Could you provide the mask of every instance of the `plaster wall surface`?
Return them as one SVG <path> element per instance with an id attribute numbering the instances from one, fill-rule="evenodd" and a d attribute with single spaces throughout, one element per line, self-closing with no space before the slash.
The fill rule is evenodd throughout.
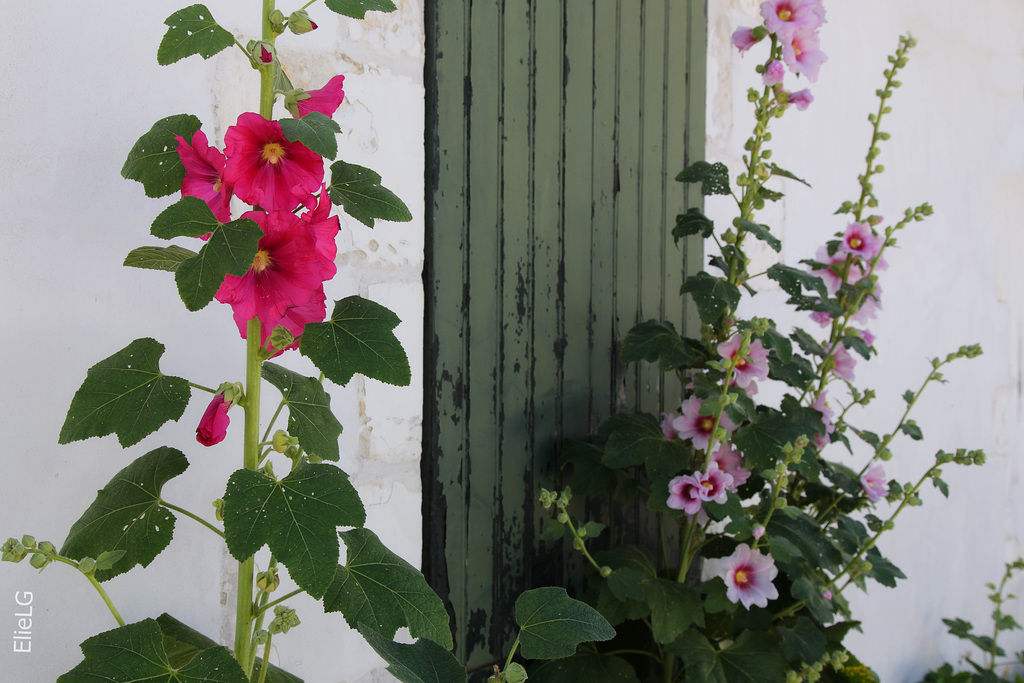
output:
<path id="1" fill-rule="evenodd" d="M 207 386 L 244 379 L 244 347 L 227 306 L 214 302 L 196 314 L 183 309 L 170 273 L 123 268 L 121 262 L 132 248 L 161 242 L 148 234 L 151 221 L 177 198 L 147 199 L 140 184 L 119 177 L 130 146 L 159 119 L 184 111 L 199 117 L 212 145 L 223 147 L 223 134 L 241 112 L 257 110 L 259 79 L 238 49 L 227 50 L 206 61 L 195 55 L 168 67 L 155 62 L 165 18 L 189 3 L 178 0 L 89 4 L 62 2 L 26 6 L 3 0 L 7 62 L 1 78 L 6 102 L 0 110 L 0 197 L 3 205 L 0 286 L 9 324 L 0 338 L 0 430 L 9 443 L 1 455 L 0 536 L 32 535 L 60 546 L 69 527 L 116 472 L 141 455 L 164 444 L 180 448 L 191 462 L 190 470 L 164 487 L 165 499 L 210 519 L 229 473 L 241 466 L 242 411 L 229 413 L 233 423 L 224 443 L 206 450 L 195 441 L 195 429 L 209 396 L 197 391 L 183 417 L 124 451 L 112 436 L 57 446 L 66 408 L 89 367 L 140 337 L 153 337 L 166 346 L 161 369 Z M 364 499 L 370 527 L 397 553 L 416 565 L 420 556 L 420 461 L 423 216 L 423 10 L 421 0 L 398 0 L 395 14 L 371 13 L 364 22 L 339 17 L 318 2 L 309 10 L 319 29 L 302 37 L 286 33 L 277 41 L 281 58 L 295 87 L 318 88 L 336 74 L 344 74 L 346 97 L 335 118 L 341 126 L 339 158 L 375 169 L 412 210 L 412 223 L 377 223 L 373 231 L 342 214 L 336 278 L 327 284 L 328 303 L 355 293 L 394 309 L 403 321 L 395 330 L 412 363 L 412 386 L 397 388 L 356 377 L 344 388 L 328 384 L 334 411 L 342 423 L 341 462 Z M 217 537 L 182 517 L 171 545 L 145 571 L 137 568 L 105 585 L 127 622 L 166 613 L 223 642 L 230 642 L 235 599 L 228 587 L 236 566 Z M 9 636 L 0 643 L 0 681 L 51 681 L 80 662 L 79 642 L 116 624 L 86 580 L 69 567 L 53 565 L 39 575 L 26 563 L 0 566 L 0 623 L 17 630 L 15 592 L 33 593 L 32 652 L 15 654 Z M 298 597 L 288 603 L 298 610 L 302 625 L 276 641 L 272 661 L 312 683 L 349 683 L 390 680 L 378 658 L 338 614 L 324 615 L 318 602 Z M 259 1 L 218 0 L 206 4 L 215 18 L 244 44 L 259 35 Z M 314 377 L 313 365 L 293 351 L 277 360 Z M 264 413 L 268 418 L 278 403 L 275 389 L 264 391 Z"/>
<path id="2" fill-rule="evenodd" d="M 986 353 L 978 359 L 958 361 L 945 374 L 950 383 L 931 387 L 914 411 L 925 441 L 898 440 L 886 473 L 902 482 L 917 478 L 931 463 L 937 449 L 984 448 L 989 460 L 983 468 L 945 468 L 951 491 L 948 502 L 935 488 L 923 491 L 924 507 L 906 510 L 879 547 L 909 577 L 894 590 L 875 584 L 850 596 L 855 616 L 863 621 L 863 633 L 853 633 L 846 642 L 859 657 L 876 669 L 885 683 L 916 683 L 927 669 L 968 652 L 958 639 L 948 635 L 940 619 L 960 616 L 989 633 L 991 606 L 984 583 L 1000 580 L 1004 563 L 1024 554 L 1022 378 L 1022 288 L 1019 275 L 1024 203 L 1024 7 L 1018 0 L 986 0 L 969 6 L 947 0 L 860 0 L 826 3 L 828 23 L 821 29 L 821 47 L 828 57 L 815 84 L 787 75 L 786 89 L 810 88 L 815 100 L 805 112 L 792 110 L 773 124 L 773 161 L 811 183 L 813 190 L 791 181 L 781 183 L 786 199 L 768 207 L 760 217 L 784 243 L 782 254 L 755 248 L 750 273 L 760 272 L 777 259 L 794 266 L 847 226 L 846 217 L 832 215 L 843 200 L 856 200 L 871 130 L 866 115 L 878 107 L 873 91 L 884 84 L 883 70 L 900 34 L 910 32 L 918 40 L 882 128 L 893 136 L 883 144 L 880 159 L 887 169 L 874 182 L 886 226 L 899 219 L 905 208 L 931 202 L 936 215 L 905 230 L 886 258 L 891 267 L 881 275 L 883 311 L 867 325 L 877 338 L 878 358 L 856 365 L 856 384 L 878 391 L 876 402 L 848 417 L 858 427 L 882 433 L 892 429 L 904 407 L 902 392 L 917 387 L 930 369 L 928 360 L 970 343 L 980 343 Z M 707 160 L 726 162 L 734 174 L 741 166 L 742 145 L 752 129 L 752 110 L 746 100 L 747 87 L 762 87 L 753 66 L 766 58 L 766 45 L 758 45 L 741 57 L 729 42 L 733 29 L 759 22 L 758 2 L 751 0 L 709 1 L 708 125 Z M 744 313 L 773 316 L 816 333 L 819 328 L 803 314 L 787 314 L 782 291 L 761 277 L 758 295 Z M 729 225 L 734 215 L 732 201 L 713 197 L 706 208 L 718 226 Z M 1019 631 L 1002 643 L 1010 652 L 1024 647 Z M 846 461 L 861 467 L 869 456 L 860 450 Z M 1019 621 L 1024 615 L 1024 604 L 1017 600 L 1010 608 Z M 1019 577 L 1010 590 L 1024 595 L 1024 582 Z"/>

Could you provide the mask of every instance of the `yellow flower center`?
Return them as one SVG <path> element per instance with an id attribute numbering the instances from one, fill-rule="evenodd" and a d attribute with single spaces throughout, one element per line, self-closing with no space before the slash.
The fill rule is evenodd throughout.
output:
<path id="1" fill-rule="evenodd" d="M 749 578 L 747 573 L 744 569 L 740 569 L 734 572 L 734 582 L 737 586 L 744 587 L 749 583 Z"/>
<path id="2" fill-rule="evenodd" d="M 802 54 L 802 50 L 794 44 L 792 47 L 794 53 L 794 57 L 798 57 Z"/>
<path id="3" fill-rule="evenodd" d="M 263 271 L 272 265 L 271 259 L 268 252 L 260 250 L 255 255 L 252 265 L 253 270 L 258 273 Z"/>
<path id="4" fill-rule="evenodd" d="M 267 161 L 272 164 L 276 164 L 277 163 L 286 156 L 286 152 L 280 143 L 274 142 L 265 144 L 262 155 L 263 160 Z"/>
<path id="5" fill-rule="evenodd" d="M 778 12 L 778 17 L 783 21 L 789 21 L 792 16 L 792 11 L 787 8 L 781 8 Z"/>
<path id="6" fill-rule="evenodd" d="M 714 419 L 709 416 L 705 416 L 700 421 L 700 426 L 703 431 L 710 432 L 714 425 Z"/>
<path id="7" fill-rule="evenodd" d="M 863 242 L 860 238 L 856 237 L 851 237 L 848 242 L 849 246 L 853 249 L 857 249 L 862 246 Z"/>
<path id="8" fill-rule="evenodd" d="M 736 357 L 734 367 L 738 369 L 744 367 L 747 363 L 746 359 L 742 357 Z"/>
<path id="9" fill-rule="evenodd" d="M 220 192 L 222 185 L 222 180 L 219 176 L 216 182 L 215 182 L 213 186 L 213 190 L 216 192 Z"/>

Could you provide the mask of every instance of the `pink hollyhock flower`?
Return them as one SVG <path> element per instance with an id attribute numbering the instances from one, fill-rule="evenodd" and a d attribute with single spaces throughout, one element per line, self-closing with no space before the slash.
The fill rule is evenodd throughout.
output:
<path id="1" fill-rule="evenodd" d="M 782 83 L 785 75 L 785 67 L 783 63 L 778 60 L 772 60 L 768 65 L 763 76 L 763 81 L 766 86 L 772 86 Z"/>
<path id="2" fill-rule="evenodd" d="M 721 445 L 712 455 L 712 463 L 717 465 L 720 470 L 732 478 L 731 485 L 726 487 L 730 490 L 736 491 L 736 489 L 746 483 L 751 473 L 742 467 L 742 455 L 730 444 L 725 444 Z"/>
<path id="3" fill-rule="evenodd" d="M 826 600 L 832 600 L 833 596 L 833 594 L 830 590 L 826 589 L 822 591 L 822 597 Z"/>
<path id="4" fill-rule="evenodd" d="M 727 499 L 727 491 L 736 489 L 733 485 L 733 477 L 721 470 L 716 462 L 712 461 L 709 465 L 707 473 L 698 473 L 697 478 L 700 484 L 699 496 L 702 501 L 725 503 Z"/>
<path id="5" fill-rule="evenodd" d="M 877 315 L 877 313 L 882 307 L 880 300 L 882 292 L 880 285 L 876 282 L 872 291 L 866 295 L 859 309 L 851 317 L 852 320 L 862 324 L 866 323 L 870 319 L 874 319 Z"/>
<path id="6" fill-rule="evenodd" d="M 817 36 L 813 31 L 798 27 L 791 35 L 782 40 L 782 53 L 783 59 L 790 71 L 796 74 L 803 74 L 812 82 L 816 82 L 821 65 L 827 60 L 827 56 L 819 48 L 819 41 Z"/>
<path id="7" fill-rule="evenodd" d="M 342 102 L 344 97 L 343 85 L 344 81 L 344 75 L 336 75 L 323 88 L 306 91 L 307 98 L 297 100 L 296 105 L 299 117 L 315 111 L 332 118 Z"/>
<path id="8" fill-rule="evenodd" d="M 760 40 L 754 36 L 753 28 L 740 27 L 732 34 L 731 41 L 734 46 L 742 53 L 748 50 Z"/>
<path id="9" fill-rule="evenodd" d="M 876 338 L 869 330 L 865 329 L 858 332 L 857 335 L 863 339 L 868 346 L 874 346 Z"/>
<path id="10" fill-rule="evenodd" d="M 885 473 L 882 464 L 874 460 L 860 479 L 861 487 L 871 502 L 876 502 L 884 498 L 888 495 L 888 484 L 885 479 Z"/>
<path id="11" fill-rule="evenodd" d="M 243 217 L 255 220 L 263 230 L 264 236 L 259 240 L 258 251 L 248 272 L 242 276 L 227 275 L 215 296 L 217 300 L 232 305 L 234 319 L 244 339 L 247 333 L 247 323 L 250 319 L 259 318 L 268 336 L 290 310 L 307 306 L 314 294 L 322 289 L 323 265 L 316 252 L 316 237 L 309 223 L 289 211 L 261 212 L 247 212 Z"/>
<path id="12" fill-rule="evenodd" d="M 313 193 L 321 188 L 324 172 L 322 158 L 299 142 L 290 142 L 284 137 L 279 122 L 269 121 L 254 112 L 240 114 L 237 125 L 229 127 L 225 137 L 227 159 L 224 171 L 224 179 L 230 189 L 244 201 L 267 211 L 291 211 L 301 203 L 311 205 Z"/>
<path id="13" fill-rule="evenodd" d="M 209 146 L 207 138 L 201 130 L 197 130 L 194 134 L 190 145 L 182 136 L 174 136 L 178 144 L 176 150 L 186 171 L 181 190 L 182 196 L 193 196 L 204 200 L 210 207 L 217 220 L 223 223 L 230 222 L 230 203 L 231 193 L 223 182 L 223 173 L 225 165 L 225 156 L 218 149 Z"/>
<path id="14" fill-rule="evenodd" d="M 326 185 L 322 185 L 317 205 L 314 209 L 305 213 L 300 217 L 312 228 L 316 238 L 316 253 L 322 263 L 324 281 L 329 280 L 334 277 L 337 271 L 335 260 L 337 253 L 337 247 L 336 238 L 341 227 L 338 216 L 331 216 L 332 204 L 329 198 Z"/>
<path id="15" fill-rule="evenodd" d="M 682 475 L 674 478 L 669 482 L 669 496 L 667 502 L 667 506 L 672 509 L 682 510 L 689 515 L 693 515 L 700 511 L 702 503 L 701 496 L 702 485 L 695 475 Z"/>
<path id="16" fill-rule="evenodd" d="M 742 335 L 736 335 L 729 340 L 718 345 L 717 350 L 722 357 L 733 361 L 735 365 L 732 375 L 732 383 L 746 389 L 752 382 L 767 379 L 769 369 L 767 358 L 770 350 L 764 348 L 760 340 L 755 340 L 749 344 L 749 351 L 747 355 L 737 357 L 742 343 Z"/>
<path id="17" fill-rule="evenodd" d="M 213 398 L 203 415 L 196 430 L 196 438 L 198 442 L 207 447 L 217 444 L 224 440 L 230 420 L 227 413 L 233 403 L 225 400 L 224 393 L 218 393 Z"/>
<path id="18" fill-rule="evenodd" d="M 807 110 L 808 106 L 815 100 L 809 89 L 803 89 L 799 91 L 790 93 L 786 93 L 786 101 L 787 105 L 795 105 L 799 111 Z"/>
<path id="19" fill-rule="evenodd" d="M 766 531 L 765 527 L 761 525 L 758 525 L 753 528 L 752 534 L 756 541 L 763 537 Z"/>
<path id="20" fill-rule="evenodd" d="M 846 230 L 838 251 L 853 254 L 869 261 L 877 256 L 883 244 L 882 238 L 874 234 L 870 226 L 866 223 L 851 223 Z"/>
<path id="21" fill-rule="evenodd" d="M 850 381 L 854 381 L 854 369 L 856 362 L 844 345 L 840 341 L 832 350 L 831 355 L 834 362 L 833 372 L 837 376 Z"/>
<path id="22" fill-rule="evenodd" d="M 837 293 L 844 281 L 840 274 L 847 256 L 838 249 L 834 255 L 829 255 L 827 245 L 821 245 L 815 255 L 815 261 L 826 264 L 827 268 L 823 269 L 812 270 L 811 273 L 822 278 L 826 285 L 828 292 L 833 295 Z M 858 263 L 855 261 L 850 264 L 846 279 L 849 282 L 856 282 L 863 278 L 865 273 Z"/>
<path id="23" fill-rule="evenodd" d="M 815 444 L 819 450 L 827 445 L 831 443 L 830 435 L 835 431 L 835 427 L 832 421 L 834 413 L 829 407 L 826 401 L 827 393 L 822 391 L 810 406 L 821 413 L 823 422 L 825 426 L 825 434 L 815 433 L 814 438 Z"/>
<path id="24" fill-rule="evenodd" d="M 661 428 L 665 439 L 670 441 L 678 438 L 678 434 L 672 425 L 673 421 L 679 416 L 674 413 L 662 413 L 662 417 Z"/>
<path id="25" fill-rule="evenodd" d="M 831 316 L 828 312 L 820 311 L 815 311 L 810 314 L 810 319 L 823 327 L 828 327 L 832 322 Z"/>
<path id="26" fill-rule="evenodd" d="M 690 439 L 694 448 L 699 450 L 707 447 L 713 432 L 714 422 L 714 417 L 698 414 L 703 401 L 697 397 L 693 396 L 682 403 L 682 414 L 673 420 L 672 425 L 680 438 Z M 730 433 L 736 429 L 736 425 L 730 420 L 727 414 L 723 412 L 719 420 L 719 425 Z"/>
<path id="27" fill-rule="evenodd" d="M 780 36 L 788 36 L 798 29 L 813 31 L 818 29 L 824 23 L 825 11 L 820 0 L 767 0 L 760 5 L 760 13 L 764 19 L 767 30 Z"/>
<path id="28" fill-rule="evenodd" d="M 718 560 L 718 575 L 722 577 L 727 587 L 726 597 L 732 602 L 740 602 L 748 610 L 753 606 L 766 607 L 769 600 L 777 599 L 779 595 L 772 581 L 778 575 L 778 570 L 770 556 L 762 555 L 760 551 L 741 543 L 730 557 Z"/>

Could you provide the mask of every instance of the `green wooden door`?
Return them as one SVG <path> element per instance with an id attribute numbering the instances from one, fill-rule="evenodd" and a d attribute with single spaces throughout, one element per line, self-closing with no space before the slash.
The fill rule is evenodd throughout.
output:
<path id="1" fill-rule="evenodd" d="M 650 317 L 684 323 L 679 289 L 683 269 L 697 271 L 702 257 L 699 242 L 676 248 L 669 232 L 677 214 L 700 199 L 672 179 L 681 168 L 703 156 L 706 10 L 704 0 L 432 0 L 427 2 L 427 298 L 424 445 L 424 572 L 447 599 L 455 623 L 457 654 L 473 668 L 489 666 L 514 640 L 513 604 L 521 590 L 562 579 L 560 562 L 536 540 L 539 488 L 547 484 L 560 439 L 586 437 L 612 412 L 641 406 L 651 410 L 678 399 L 678 387 L 665 387 L 659 374 L 645 367 L 624 367 L 617 359 L 618 342 L 633 324 Z"/>

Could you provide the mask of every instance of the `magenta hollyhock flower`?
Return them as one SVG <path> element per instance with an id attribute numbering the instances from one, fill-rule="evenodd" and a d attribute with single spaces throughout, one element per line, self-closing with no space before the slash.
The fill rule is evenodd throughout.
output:
<path id="1" fill-rule="evenodd" d="M 702 503 L 701 496 L 702 485 L 695 475 L 682 475 L 674 478 L 669 482 L 669 494 L 667 502 L 667 506 L 672 509 L 682 510 L 689 515 L 693 515 L 700 511 Z"/>
<path id="2" fill-rule="evenodd" d="M 731 41 L 734 46 L 742 53 L 747 51 L 760 40 L 755 37 L 752 28 L 740 27 L 732 34 Z"/>
<path id="3" fill-rule="evenodd" d="M 736 491 L 736 489 L 746 483 L 749 478 L 751 473 L 742 467 L 742 454 L 730 444 L 724 442 L 712 455 L 712 462 L 723 472 L 731 476 L 732 480 L 729 490 Z"/>
<path id="4" fill-rule="evenodd" d="M 790 93 L 786 93 L 787 101 L 787 105 L 795 105 L 799 111 L 806 110 L 814 100 L 814 98 L 810 90 L 805 88 L 799 91 Z"/>
<path id="5" fill-rule="evenodd" d="M 214 396 L 203 415 L 196 430 L 196 438 L 198 442 L 207 447 L 217 444 L 224 440 L 230 420 L 227 413 L 232 403 L 225 400 L 224 393 L 219 393 Z"/>
<path id="6" fill-rule="evenodd" d="M 778 60 L 772 60 L 768 65 L 763 76 L 763 81 L 766 86 L 772 86 L 782 83 L 785 75 L 785 67 L 783 63 Z"/>
<path id="7" fill-rule="evenodd" d="M 831 325 L 832 321 L 831 315 L 827 312 L 821 311 L 815 311 L 810 314 L 811 320 L 819 324 L 820 326 L 825 327 Z"/>
<path id="8" fill-rule="evenodd" d="M 306 91 L 307 98 L 297 100 L 296 105 L 299 117 L 315 111 L 332 118 L 342 102 L 344 97 L 343 85 L 344 81 L 344 75 L 338 75 L 329 80 L 326 85 L 319 89 Z"/>
<path id="9" fill-rule="evenodd" d="M 860 479 L 861 487 L 871 502 L 876 502 L 884 498 L 888 495 L 888 484 L 885 479 L 885 473 L 882 464 L 874 460 Z"/>
<path id="10" fill-rule="evenodd" d="M 326 185 L 322 185 L 316 207 L 300 216 L 312 229 L 316 238 L 316 253 L 322 263 L 324 281 L 329 280 L 334 277 L 337 271 L 335 260 L 337 253 L 337 247 L 336 238 L 341 227 L 338 216 L 331 216 L 332 204 L 329 198 Z"/>
<path id="11" fill-rule="evenodd" d="M 300 306 L 289 306 L 277 321 L 265 321 L 261 327 L 262 347 L 273 353 L 272 358 L 282 353 L 286 350 L 298 348 L 299 344 L 298 338 L 293 344 L 281 349 L 275 348 L 270 342 L 270 338 L 274 330 L 278 327 L 283 327 L 289 330 L 292 336 L 297 338 L 302 334 L 307 323 L 322 322 L 326 317 L 326 296 L 322 287 L 313 292 L 308 302 Z"/>
<path id="12" fill-rule="evenodd" d="M 673 421 L 679 416 L 675 413 L 662 413 L 661 429 L 665 439 L 670 441 L 678 438 L 678 434 L 672 425 Z"/>
<path id="13" fill-rule="evenodd" d="M 322 158 L 299 142 L 289 142 L 283 135 L 280 123 L 268 120 L 255 113 L 248 112 L 240 115 L 237 124 L 229 128 L 225 136 L 227 160 L 224 171 L 224 179 L 230 189 L 244 201 L 267 211 L 291 211 L 301 204 L 312 205 L 312 194 L 321 188 L 324 174 Z"/>
<path id="14" fill-rule="evenodd" d="M 257 253 L 248 272 L 242 276 L 227 275 L 215 296 L 217 300 L 232 305 L 234 319 L 244 339 L 247 333 L 247 323 L 250 319 L 259 318 L 267 335 L 287 316 L 290 309 L 307 306 L 315 293 L 323 288 L 323 265 L 316 252 L 316 237 L 309 223 L 288 211 L 277 211 L 270 213 L 251 211 L 242 216 L 257 221 L 265 235 L 259 240 Z"/>
<path id="15" fill-rule="evenodd" d="M 883 244 L 882 238 L 874 234 L 870 226 L 866 223 L 851 223 L 846 230 L 839 250 L 844 252 L 853 254 L 869 261 L 877 256 Z"/>
<path id="16" fill-rule="evenodd" d="M 681 415 L 672 421 L 672 426 L 676 431 L 679 437 L 685 439 L 690 439 L 694 448 L 699 450 L 707 447 L 713 432 L 714 422 L 714 417 L 698 414 L 703 401 L 695 396 L 682 403 Z M 736 425 L 730 420 L 727 414 L 723 412 L 719 420 L 719 425 L 730 433 L 736 429 Z"/>
<path id="17" fill-rule="evenodd" d="M 821 65 L 827 60 L 827 56 L 819 48 L 819 41 L 817 35 L 813 31 L 802 28 L 798 28 L 782 41 L 782 53 L 783 59 L 790 71 L 796 74 L 803 74 L 812 82 L 816 82 Z"/>
<path id="18" fill-rule="evenodd" d="M 829 407 L 827 403 L 827 392 L 821 392 L 810 406 L 822 414 L 822 422 L 825 424 L 825 434 L 817 433 L 814 436 L 814 441 L 816 446 L 819 450 L 831 443 L 830 435 L 835 431 L 835 427 L 832 421 L 834 413 Z"/>
<path id="19" fill-rule="evenodd" d="M 178 144 L 176 150 L 186 171 L 181 190 L 182 196 L 193 196 L 204 200 L 210 207 L 217 220 L 223 223 L 230 222 L 230 201 L 231 195 L 223 181 L 223 173 L 225 165 L 225 156 L 218 149 L 209 146 L 207 138 L 201 130 L 197 130 L 194 134 L 190 145 L 182 136 L 174 136 Z"/>
<path id="20" fill-rule="evenodd" d="M 718 560 L 718 575 L 722 577 L 727 587 L 726 597 L 732 602 L 739 602 L 748 610 L 753 606 L 766 607 L 769 600 L 777 599 L 779 595 L 772 581 L 778 575 L 778 570 L 770 556 L 762 555 L 760 551 L 741 543 L 730 557 Z"/>
<path id="21" fill-rule="evenodd" d="M 736 335 L 729 340 L 718 345 L 717 350 L 722 357 L 734 361 L 735 365 L 733 370 L 731 382 L 743 388 L 748 388 L 753 382 L 767 379 L 769 368 L 767 358 L 770 350 L 764 348 L 760 340 L 755 340 L 750 343 L 747 355 L 737 357 L 742 343 L 742 335 Z"/>
<path id="22" fill-rule="evenodd" d="M 840 341 L 832 350 L 831 355 L 834 362 L 833 372 L 836 376 L 850 381 L 854 381 L 854 369 L 856 362 L 844 345 Z"/>
<path id="23" fill-rule="evenodd" d="M 798 29 L 815 31 L 825 22 L 825 10 L 820 0 L 767 0 L 760 5 L 760 13 L 764 19 L 767 30 L 780 36 L 788 36 Z"/>

